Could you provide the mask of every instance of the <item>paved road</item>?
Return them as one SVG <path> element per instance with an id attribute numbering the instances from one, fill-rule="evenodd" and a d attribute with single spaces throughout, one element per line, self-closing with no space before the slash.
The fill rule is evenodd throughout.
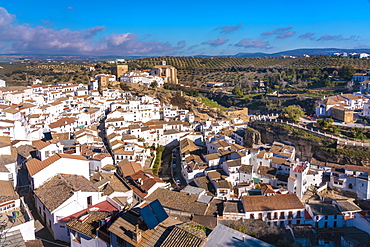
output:
<path id="1" fill-rule="evenodd" d="M 173 166 L 172 168 L 175 173 L 173 175 L 175 182 L 176 180 L 180 181 L 179 186 L 182 187 L 186 186 L 188 184 L 186 179 L 183 176 L 182 171 L 184 168 L 181 160 L 181 156 L 180 153 L 179 148 L 175 148 L 172 156 L 176 158 L 173 160 L 176 165 L 175 167 Z"/>

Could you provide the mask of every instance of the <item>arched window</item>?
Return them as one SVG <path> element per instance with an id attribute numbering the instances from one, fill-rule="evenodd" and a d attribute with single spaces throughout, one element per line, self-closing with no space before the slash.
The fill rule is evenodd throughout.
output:
<path id="1" fill-rule="evenodd" d="M 300 218 L 301 218 L 301 211 L 297 211 L 297 216 L 295 217 Z"/>

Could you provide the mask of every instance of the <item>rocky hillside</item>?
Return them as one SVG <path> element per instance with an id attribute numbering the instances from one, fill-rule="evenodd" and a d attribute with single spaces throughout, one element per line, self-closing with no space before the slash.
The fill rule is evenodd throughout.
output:
<path id="1" fill-rule="evenodd" d="M 310 160 L 312 156 L 319 160 L 342 164 L 349 164 L 353 165 L 366 166 L 370 167 L 370 149 L 365 147 L 341 146 L 337 146 L 336 141 L 329 138 L 324 138 L 320 136 L 316 136 L 309 132 L 304 130 L 294 128 L 283 124 L 271 122 L 253 122 L 248 125 L 254 130 L 247 131 L 246 136 L 249 141 L 245 142 L 249 145 L 255 140 L 260 140 L 264 143 L 271 143 L 274 141 L 283 141 L 292 143 L 296 149 L 296 157 L 302 160 Z"/>

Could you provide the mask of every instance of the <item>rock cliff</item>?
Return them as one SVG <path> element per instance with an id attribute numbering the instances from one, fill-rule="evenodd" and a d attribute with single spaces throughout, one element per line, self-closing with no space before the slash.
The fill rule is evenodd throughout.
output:
<path id="1" fill-rule="evenodd" d="M 306 160 L 310 161 L 311 157 L 314 157 L 319 160 L 342 164 L 347 164 L 363 166 L 370 166 L 370 149 L 365 147 L 343 146 L 337 146 L 336 141 L 332 139 L 314 135 L 308 131 L 294 128 L 283 124 L 271 122 L 252 122 L 248 125 L 260 134 L 262 143 L 271 143 L 274 141 L 281 141 L 288 142 L 295 146 L 296 150 L 296 157 L 302 160 Z"/>

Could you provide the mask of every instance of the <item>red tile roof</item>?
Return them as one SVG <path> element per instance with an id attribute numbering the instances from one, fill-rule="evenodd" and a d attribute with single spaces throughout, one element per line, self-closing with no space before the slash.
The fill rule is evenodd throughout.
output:
<path id="1" fill-rule="evenodd" d="M 80 211 L 59 220 L 61 222 L 68 222 L 73 219 L 79 216 L 83 213 L 87 211 L 120 211 L 110 203 L 108 201 L 104 201 L 99 203 L 98 203 Z"/>
<path id="2" fill-rule="evenodd" d="M 64 117 L 60 119 L 55 122 L 49 124 L 49 126 L 51 129 L 56 128 L 63 126 L 68 125 L 75 122 L 77 120 L 74 118 Z"/>
<path id="3" fill-rule="evenodd" d="M 303 209 L 304 207 L 302 203 L 296 194 L 277 194 L 273 196 L 244 196 L 242 198 L 245 211 L 247 212 L 266 211 L 280 210 L 299 209 Z"/>
<path id="4" fill-rule="evenodd" d="M 294 172 L 302 173 L 306 168 L 306 166 L 298 165 L 294 168 Z"/>
<path id="5" fill-rule="evenodd" d="M 27 162 L 26 165 L 28 171 L 30 175 L 31 176 L 35 175 L 35 174 L 52 164 L 58 160 L 62 158 L 71 159 L 77 159 L 81 160 L 88 161 L 86 158 L 80 155 L 62 154 L 54 154 L 54 155 L 48 158 L 43 161 L 37 160 L 39 159 L 34 158 Z"/>

